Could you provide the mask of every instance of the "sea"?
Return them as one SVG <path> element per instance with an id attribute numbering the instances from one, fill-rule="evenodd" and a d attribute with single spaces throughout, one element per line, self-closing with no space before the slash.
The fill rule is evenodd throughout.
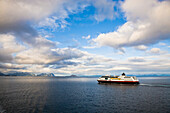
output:
<path id="1" fill-rule="evenodd" d="M 140 85 L 126 84 L 118 84 L 104 83 L 98 84 L 97 78 L 91 77 L 68 78 L 46 77 L 41 77 L 7 76 L 0 76 L 0 113 L 170 113 L 170 77 L 137 77 L 140 81 Z"/>

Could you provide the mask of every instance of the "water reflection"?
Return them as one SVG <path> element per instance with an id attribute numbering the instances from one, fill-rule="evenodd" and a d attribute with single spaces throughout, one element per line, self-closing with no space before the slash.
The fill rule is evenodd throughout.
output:
<path id="1" fill-rule="evenodd" d="M 59 81 L 72 82 L 97 82 L 97 79 L 95 78 L 89 78 L 81 77 L 75 78 L 67 77 L 69 78 L 65 77 L 67 78 L 54 78 L 54 81 Z"/>
<path id="2" fill-rule="evenodd" d="M 14 77 L 11 77 L 7 78 L 1 78 L 0 86 L 4 86 L 2 87 L 0 87 L 0 103 L 5 111 L 9 113 L 19 112 L 23 112 L 25 109 L 28 113 L 32 112 L 31 113 L 36 111 L 37 112 L 42 112 L 44 108 L 47 99 L 48 87 L 48 83 L 50 80 L 51 79 L 37 78 L 36 79 L 33 77 L 20 77 L 12 78 Z"/>

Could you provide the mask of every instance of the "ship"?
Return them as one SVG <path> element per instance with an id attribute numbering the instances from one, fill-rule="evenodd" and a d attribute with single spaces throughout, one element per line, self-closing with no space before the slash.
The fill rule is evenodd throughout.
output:
<path id="1" fill-rule="evenodd" d="M 126 76 L 125 73 L 121 73 L 123 74 L 119 76 L 115 76 L 107 75 L 99 77 L 99 79 L 97 79 L 98 83 L 115 83 L 130 84 L 139 84 L 139 81 L 136 76 Z"/>

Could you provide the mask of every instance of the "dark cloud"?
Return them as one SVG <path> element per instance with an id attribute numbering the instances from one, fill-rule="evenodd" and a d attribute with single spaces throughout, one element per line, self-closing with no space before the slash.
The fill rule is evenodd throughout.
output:
<path id="1" fill-rule="evenodd" d="M 12 64 L 8 63 L 7 65 L 7 63 L 3 64 L 5 63 L 0 63 L 0 68 L 3 69 L 26 69 L 26 67 L 21 65 L 16 64 Z"/>
<path id="2" fill-rule="evenodd" d="M 55 63 L 56 62 L 52 63 L 51 63 L 45 66 L 47 67 L 55 69 L 59 69 L 62 68 L 70 66 L 69 65 L 76 66 L 81 63 L 73 62 L 64 60 L 60 60 L 62 61 L 59 61 Z"/>
<path id="3" fill-rule="evenodd" d="M 6 51 L 0 49 L 0 62 L 2 62 L 7 63 L 12 62 L 13 58 L 11 54 L 6 52 Z"/>
<path id="4" fill-rule="evenodd" d="M 0 26 L 0 33 L 3 34 L 7 34 L 7 33 L 15 36 L 18 40 L 26 43 L 29 44 L 35 45 L 35 39 L 38 35 L 37 31 L 32 27 L 30 27 L 32 26 L 26 23 L 22 23 L 22 22 L 20 23 L 16 23 L 12 25 L 2 26 Z"/>

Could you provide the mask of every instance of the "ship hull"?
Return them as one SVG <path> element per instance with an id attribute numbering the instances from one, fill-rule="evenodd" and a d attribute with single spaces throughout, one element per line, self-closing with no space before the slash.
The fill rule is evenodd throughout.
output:
<path id="1" fill-rule="evenodd" d="M 110 81 L 104 80 L 96 80 L 100 83 L 111 83 L 124 84 L 139 84 L 139 81 L 112 81 L 108 80 Z"/>

